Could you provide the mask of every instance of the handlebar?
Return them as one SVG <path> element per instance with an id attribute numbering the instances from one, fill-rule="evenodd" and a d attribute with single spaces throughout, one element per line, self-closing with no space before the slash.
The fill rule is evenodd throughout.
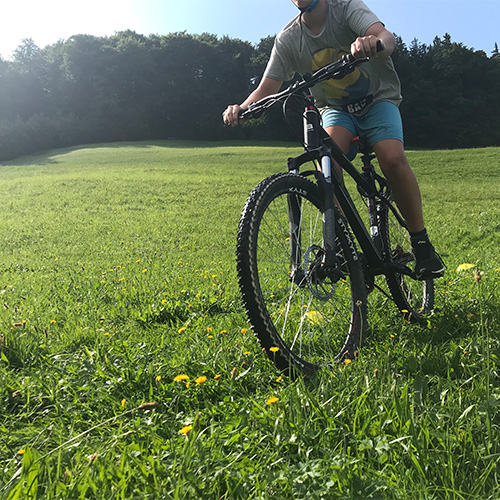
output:
<path id="1" fill-rule="evenodd" d="M 290 96 L 301 92 L 319 83 L 328 79 L 341 79 L 353 71 L 359 65 L 369 60 L 369 58 L 363 58 L 357 59 L 350 54 L 342 56 L 342 58 L 327 65 L 319 69 L 312 74 L 303 75 L 302 80 L 294 83 L 286 89 L 278 93 L 270 95 L 254 103 L 252 103 L 246 108 L 241 110 L 239 114 L 239 119 L 243 119 L 256 118 L 265 110 L 277 103 L 284 100 Z M 379 40 L 377 43 L 377 53 L 385 49 L 384 44 Z"/>

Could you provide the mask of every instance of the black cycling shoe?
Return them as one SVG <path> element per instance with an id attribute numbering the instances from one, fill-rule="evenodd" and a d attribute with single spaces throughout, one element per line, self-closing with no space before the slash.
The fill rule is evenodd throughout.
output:
<path id="1" fill-rule="evenodd" d="M 416 241 L 413 251 L 415 258 L 415 272 L 417 279 L 422 280 L 435 279 L 443 276 L 445 268 L 444 264 L 431 243 L 427 240 Z"/>

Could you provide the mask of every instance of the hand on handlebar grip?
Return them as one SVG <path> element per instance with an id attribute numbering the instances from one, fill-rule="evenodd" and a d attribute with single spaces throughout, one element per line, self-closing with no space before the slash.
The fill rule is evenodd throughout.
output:
<path id="1" fill-rule="evenodd" d="M 385 49 L 385 45 L 383 41 L 372 35 L 363 37 L 359 37 L 352 43 L 351 48 L 351 54 L 357 59 L 375 57 L 377 56 L 377 54 Z"/>
<path id="2" fill-rule="evenodd" d="M 240 121 L 239 116 L 243 109 L 238 105 L 231 105 L 224 111 L 223 116 L 223 120 L 225 125 L 233 126 L 233 127 L 238 125 Z"/>

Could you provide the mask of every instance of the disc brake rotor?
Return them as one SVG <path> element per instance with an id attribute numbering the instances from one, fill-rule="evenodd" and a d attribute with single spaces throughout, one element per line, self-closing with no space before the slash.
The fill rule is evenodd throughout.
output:
<path id="1" fill-rule="evenodd" d="M 312 295 L 319 300 L 325 302 L 332 298 L 335 293 L 335 284 L 330 277 L 325 274 L 322 263 L 323 261 L 324 252 L 322 248 L 314 244 L 307 249 L 304 255 L 304 261 L 305 279 L 308 287 Z"/>

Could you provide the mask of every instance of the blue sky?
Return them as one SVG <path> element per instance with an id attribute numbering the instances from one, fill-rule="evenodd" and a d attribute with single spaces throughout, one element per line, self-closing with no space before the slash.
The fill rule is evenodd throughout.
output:
<path id="1" fill-rule="evenodd" d="M 162 34 L 178 31 L 193 33 L 209 32 L 221 36 L 226 35 L 256 43 L 262 37 L 276 33 L 298 12 L 290 0 L 87 0 L 83 2 L 71 2 L 67 0 L 5 0 L 0 7 L 0 55 L 7 59 L 23 38 L 32 38 L 38 46 L 42 47 L 75 34 L 111 35 L 117 31 L 131 29 L 146 35 L 153 33 Z M 430 44 L 435 37 L 450 33 L 453 40 L 490 54 L 496 41 L 500 46 L 500 0 L 364 0 L 379 17 L 390 31 L 398 33 L 408 45 L 415 37 L 422 43 Z"/>

